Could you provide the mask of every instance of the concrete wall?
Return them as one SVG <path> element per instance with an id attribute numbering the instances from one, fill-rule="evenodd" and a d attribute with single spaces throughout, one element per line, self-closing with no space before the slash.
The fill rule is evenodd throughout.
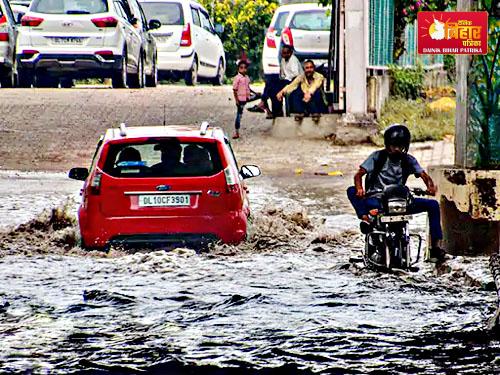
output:
<path id="1" fill-rule="evenodd" d="M 500 251 L 500 170 L 478 170 L 468 169 L 452 166 L 434 166 L 429 168 L 429 172 L 438 187 L 438 192 L 441 203 L 441 211 L 445 246 L 452 255 L 487 255 Z"/>
<path id="2" fill-rule="evenodd" d="M 390 78 L 387 70 L 383 70 L 369 69 L 368 75 L 367 106 L 369 112 L 374 113 L 376 117 L 380 117 L 381 110 L 385 102 L 388 98 L 390 94 Z"/>
<path id="3" fill-rule="evenodd" d="M 367 72 L 368 58 L 367 54 L 368 50 L 368 0 L 349 0 L 345 2 L 345 38 L 346 86 L 346 112 L 354 114 L 366 114 L 367 110 Z"/>

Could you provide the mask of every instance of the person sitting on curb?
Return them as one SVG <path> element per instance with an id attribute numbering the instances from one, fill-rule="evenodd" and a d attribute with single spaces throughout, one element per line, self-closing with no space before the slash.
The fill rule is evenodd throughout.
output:
<path id="1" fill-rule="evenodd" d="M 304 73 L 299 75 L 289 84 L 282 89 L 276 96 L 279 101 L 283 100 L 284 95 L 290 94 L 290 112 L 296 114 L 294 120 L 301 121 L 305 114 L 310 114 L 314 121 L 318 121 L 322 113 L 326 113 L 326 106 L 324 100 L 322 89 L 323 88 L 324 76 L 315 71 L 315 63 L 311 60 L 306 60 L 303 65 L 304 69 Z"/>
<path id="2" fill-rule="evenodd" d="M 267 114 L 266 119 L 270 119 L 283 116 L 283 104 L 277 99 L 276 94 L 289 84 L 299 75 L 303 73 L 303 69 L 301 64 L 297 57 L 294 55 L 293 47 L 284 44 L 281 49 L 280 71 L 279 80 L 268 82 L 266 80 L 266 84 L 262 98 L 260 103 L 248 109 L 251 112 L 266 112 Z M 270 98 L 272 102 L 272 106 L 273 110 L 271 114 L 267 104 L 267 98 Z"/>

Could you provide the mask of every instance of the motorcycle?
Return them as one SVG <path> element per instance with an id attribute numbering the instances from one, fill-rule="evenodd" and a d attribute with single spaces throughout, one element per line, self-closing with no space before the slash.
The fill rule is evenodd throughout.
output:
<path id="1" fill-rule="evenodd" d="M 414 266 L 419 262 L 422 245 L 422 237 L 418 234 L 413 234 L 409 232 L 409 221 L 413 219 L 412 215 L 408 213 L 414 199 L 413 195 L 420 196 L 428 195 L 426 191 L 421 189 L 410 189 L 405 186 L 399 185 L 393 185 L 386 187 L 381 198 L 381 206 L 376 215 L 369 215 L 370 223 L 364 222 L 361 223 L 361 230 L 365 236 L 365 246 L 363 256 L 363 261 L 366 267 L 378 271 L 390 271 L 396 269 L 411 271 L 418 271 L 418 268 Z M 416 259 L 412 259 L 411 251 L 410 247 L 412 238 L 416 238 L 418 242 L 418 249 Z"/>

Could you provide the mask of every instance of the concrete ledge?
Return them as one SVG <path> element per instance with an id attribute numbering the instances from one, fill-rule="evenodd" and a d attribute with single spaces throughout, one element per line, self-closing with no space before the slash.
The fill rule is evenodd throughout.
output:
<path id="1" fill-rule="evenodd" d="M 294 138 L 319 139 L 330 138 L 337 144 L 345 145 L 352 144 L 366 143 L 371 141 L 371 137 L 376 133 L 377 129 L 376 124 L 370 119 L 358 119 L 344 115 L 330 114 L 323 115 L 317 123 L 307 116 L 301 121 L 295 121 L 294 117 L 280 117 L 273 120 L 272 136 L 279 138 Z"/>
<path id="2" fill-rule="evenodd" d="M 429 168 L 429 172 L 438 187 L 438 191 L 441 207 L 444 241 L 444 245 L 451 254 L 458 255 L 486 255 L 495 253 L 500 250 L 500 170 L 476 170 L 460 168 L 449 166 L 435 166 Z"/>
<path id="3" fill-rule="evenodd" d="M 462 212 L 467 213 L 474 219 L 484 219 L 494 221 L 500 221 L 500 170 L 478 170 L 458 168 L 451 166 L 435 166 L 430 168 L 430 174 L 438 186 L 440 195 L 446 197 L 447 200 L 454 202 L 458 210 Z"/>

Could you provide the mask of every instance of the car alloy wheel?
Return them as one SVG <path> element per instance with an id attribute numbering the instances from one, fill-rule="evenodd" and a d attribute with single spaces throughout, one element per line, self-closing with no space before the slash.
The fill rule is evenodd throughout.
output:
<path id="1" fill-rule="evenodd" d="M 190 70 L 186 73 L 186 77 L 185 80 L 187 85 L 192 86 L 196 85 L 198 82 L 198 62 L 196 58 L 195 58 L 193 62 L 193 64 Z"/>
<path id="2" fill-rule="evenodd" d="M 219 86 L 223 85 L 224 81 L 224 66 L 222 61 L 223 60 L 219 61 L 219 64 L 216 77 L 214 78 L 213 83 L 214 85 Z"/>
<path id="3" fill-rule="evenodd" d="M 156 62 L 156 56 L 153 60 L 153 65 L 151 75 L 147 76 L 146 77 L 146 86 L 149 87 L 156 87 L 158 83 L 158 70 Z"/>

